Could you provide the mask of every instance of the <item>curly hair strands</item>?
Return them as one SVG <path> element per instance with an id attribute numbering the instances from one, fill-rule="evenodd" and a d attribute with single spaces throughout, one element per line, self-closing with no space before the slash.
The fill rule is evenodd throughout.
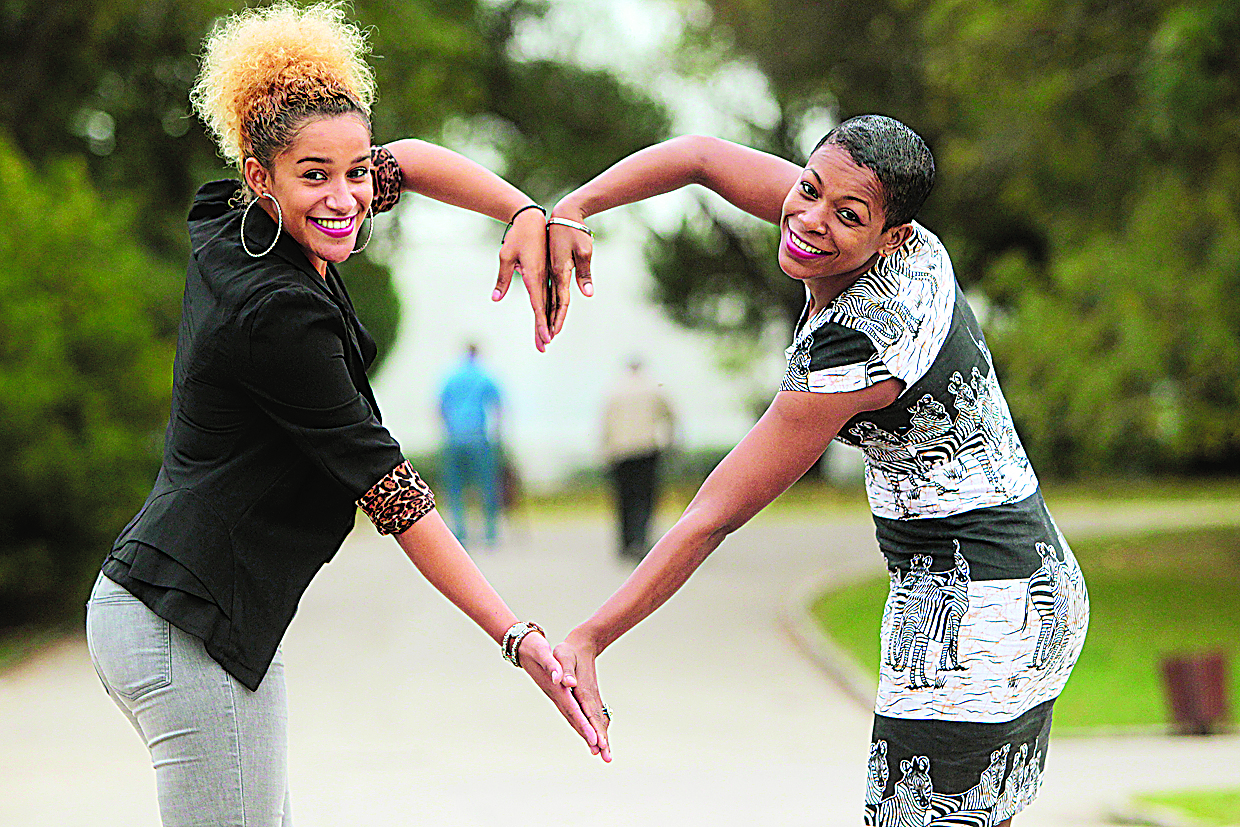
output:
<path id="1" fill-rule="evenodd" d="M 872 171 L 880 182 L 884 194 L 885 230 L 913 220 L 931 191 L 935 176 L 935 166 L 932 154 L 920 136 L 898 120 L 880 115 L 865 115 L 846 120 L 828 132 L 815 147 L 815 151 L 826 144 L 837 145 L 847 150 L 855 163 Z"/>
<path id="2" fill-rule="evenodd" d="M 375 98 L 375 81 L 365 56 L 370 53 L 365 33 L 347 20 L 340 2 L 323 2 L 301 9 L 289 0 L 282 0 L 268 7 L 246 9 L 218 23 L 206 41 L 199 76 L 190 95 L 192 105 L 212 133 L 223 156 L 240 169 L 246 157 L 254 157 L 268 169 L 276 156 L 291 144 L 302 125 L 310 118 L 356 113 L 369 127 L 370 108 Z"/>

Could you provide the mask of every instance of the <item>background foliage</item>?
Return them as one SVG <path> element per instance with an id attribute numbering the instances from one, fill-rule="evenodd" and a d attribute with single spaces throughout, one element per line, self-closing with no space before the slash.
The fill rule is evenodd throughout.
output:
<path id="1" fill-rule="evenodd" d="M 160 447 L 158 436 L 166 418 L 172 347 L 158 323 L 172 277 L 170 267 L 131 243 L 135 214 L 132 204 L 103 199 L 92 187 L 81 162 L 62 161 L 35 172 L 7 142 L 0 142 L 0 279 L 0 479 L 5 494 L 0 500 L 0 607 L 9 622 L 62 613 L 76 607 L 102 552 L 147 492 Z"/>

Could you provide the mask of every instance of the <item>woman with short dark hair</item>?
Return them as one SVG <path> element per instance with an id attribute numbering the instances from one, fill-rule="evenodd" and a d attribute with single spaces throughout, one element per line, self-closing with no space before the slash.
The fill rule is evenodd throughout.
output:
<path id="1" fill-rule="evenodd" d="M 710 475 L 684 513 L 619 590 L 555 649 L 609 760 L 608 713 L 599 696 L 594 661 L 609 645 L 667 600 L 718 545 L 805 473 L 834 438 L 860 448 L 865 456 L 867 493 L 892 585 L 882 625 L 883 657 L 868 770 L 867 825 L 1005 824 L 1036 796 L 1045 762 L 1052 708 L 1082 648 L 1089 601 L 1080 569 L 1048 512 L 998 385 L 989 351 L 939 239 L 913 220 L 934 183 L 934 157 L 918 135 L 891 117 L 866 116 L 845 121 L 821 140 L 804 167 L 736 144 L 695 136 L 675 139 L 635 153 L 561 200 L 549 220 L 552 273 L 563 294 L 572 270 L 589 293 L 591 236 L 584 222 L 598 212 L 695 183 L 781 228 L 778 262 L 786 274 L 805 284 L 807 301 L 787 352 L 788 365 L 778 392 L 762 419 Z M 718 647 L 743 666 L 744 652 L 727 653 L 727 629 L 720 629 Z"/>

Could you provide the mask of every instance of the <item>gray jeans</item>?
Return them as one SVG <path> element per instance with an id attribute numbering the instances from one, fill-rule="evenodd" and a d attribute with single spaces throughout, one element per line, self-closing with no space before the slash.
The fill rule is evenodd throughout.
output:
<path id="1" fill-rule="evenodd" d="M 206 653 L 202 641 L 161 619 L 123 588 L 100 574 L 87 604 L 86 630 L 91 659 L 107 691 L 137 731 L 150 752 L 155 772 L 163 827 L 291 827 L 287 767 L 287 702 L 282 654 L 279 650 L 257 692 L 250 692 Z"/>

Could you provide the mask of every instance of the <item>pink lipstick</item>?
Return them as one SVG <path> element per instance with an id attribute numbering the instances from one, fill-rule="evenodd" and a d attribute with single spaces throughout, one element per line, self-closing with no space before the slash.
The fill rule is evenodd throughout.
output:
<path id="1" fill-rule="evenodd" d="M 322 218 L 308 218 L 309 222 L 326 235 L 333 238 L 344 238 L 350 235 L 354 229 L 355 215 L 344 219 Z"/>
<path id="2" fill-rule="evenodd" d="M 783 244 L 785 251 L 794 258 L 805 261 L 814 260 L 829 254 L 825 251 L 821 251 L 813 252 L 798 245 L 814 248 L 790 230 L 786 230 Z"/>

